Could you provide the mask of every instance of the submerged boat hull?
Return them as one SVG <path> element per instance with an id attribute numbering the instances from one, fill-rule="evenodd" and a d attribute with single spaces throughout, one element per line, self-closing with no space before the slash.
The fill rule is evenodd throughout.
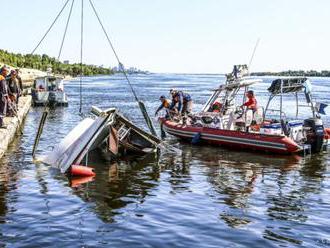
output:
<path id="1" fill-rule="evenodd" d="M 183 125 L 169 120 L 163 119 L 159 119 L 163 126 L 163 130 L 167 133 L 182 139 L 191 140 L 199 134 L 199 141 L 208 144 L 235 148 L 238 149 L 248 149 L 261 151 L 266 152 L 273 152 L 283 154 L 287 154 L 300 152 L 304 148 L 299 145 L 289 138 L 285 136 L 269 135 L 250 133 L 237 131 L 225 130 L 218 129 L 206 127 L 196 127 Z"/>

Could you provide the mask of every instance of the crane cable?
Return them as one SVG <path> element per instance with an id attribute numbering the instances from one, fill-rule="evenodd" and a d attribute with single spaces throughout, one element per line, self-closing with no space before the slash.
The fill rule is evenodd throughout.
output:
<path id="1" fill-rule="evenodd" d="M 151 132 L 154 136 L 158 136 L 155 130 L 151 120 L 148 114 L 145 106 L 143 102 L 139 100 L 135 91 L 130 81 L 123 65 L 120 60 L 118 55 L 109 37 L 108 33 L 107 33 L 103 24 L 93 3 L 92 0 L 88 0 L 100 25 L 112 50 L 114 54 L 124 76 L 127 82 L 136 101 L 137 102 L 140 109 L 148 127 Z"/>
<path id="2" fill-rule="evenodd" d="M 72 12 L 75 0 L 72 0 L 72 1 L 69 13 L 66 24 L 65 29 L 62 40 L 59 52 L 57 59 L 58 60 L 59 60 L 62 53 L 62 51 L 64 43 L 66 37 L 67 31 L 71 17 Z"/>
<path id="3" fill-rule="evenodd" d="M 70 0 L 67 0 L 62 8 L 50 26 L 47 30 L 46 32 L 39 42 L 36 47 L 32 50 L 31 55 L 35 54 L 34 53 L 43 41 L 50 31 L 60 16 Z"/>
<path id="4" fill-rule="evenodd" d="M 136 101 L 140 101 L 139 100 L 134 90 L 128 77 L 126 71 L 125 73 L 124 67 L 120 60 L 118 55 L 109 37 L 108 33 L 107 33 L 103 24 L 93 3 L 92 0 L 89 0 L 89 2 L 95 14 L 102 29 L 112 50 L 115 56 L 120 68 L 121 68 L 124 75 L 128 83 Z"/>
<path id="5" fill-rule="evenodd" d="M 44 110 L 42 114 L 42 116 L 40 120 L 36 136 L 34 142 L 32 152 L 32 157 L 35 158 L 35 154 L 42 134 L 44 125 L 48 115 L 49 109 L 48 104 L 49 104 L 48 100 L 45 104 Z M 70 0 L 67 0 L 66 2 L 60 11 L 51 25 L 48 29 L 45 34 L 39 42 L 38 44 L 32 52 L 31 54 L 33 54 L 48 34 L 60 16 Z M 61 44 L 60 49 L 58 56 L 58 61 L 59 59 L 61 54 L 65 39 L 67 30 L 71 16 L 72 12 L 73 5 L 75 0 L 72 0 L 72 2 L 69 15 L 67 21 L 66 25 Z"/>
<path id="6" fill-rule="evenodd" d="M 83 57 L 83 43 L 84 25 L 84 0 L 81 0 L 81 28 L 80 39 L 81 37 L 80 44 L 80 82 L 79 93 L 80 99 L 79 112 L 81 116 L 82 114 L 82 86 L 83 68 L 83 63 L 82 65 Z"/>

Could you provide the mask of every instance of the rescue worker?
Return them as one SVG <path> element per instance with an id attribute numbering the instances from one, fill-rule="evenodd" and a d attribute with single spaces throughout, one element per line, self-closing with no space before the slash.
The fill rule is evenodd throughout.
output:
<path id="1" fill-rule="evenodd" d="M 177 107 L 178 112 L 182 115 L 188 114 L 192 112 L 193 102 L 191 97 L 188 93 L 184 93 L 183 91 L 170 90 L 170 94 L 172 95 L 172 101 L 171 105 L 169 109 L 172 110 L 177 105 L 175 104 L 179 105 Z"/>
<path id="2" fill-rule="evenodd" d="M 246 106 L 248 110 L 253 110 L 254 113 L 257 109 L 257 101 L 254 95 L 254 92 L 251 90 L 250 90 L 246 93 L 246 97 L 248 98 L 247 102 L 246 102 L 241 106 Z"/>
<path id="3" fill-rule="evenodd" d="M 8 80 L 8 84 L 9 94 L 11 101 L 17 105 L 18 103 L 18 99 L 21 93 L 21 91 L 18 78 L 17 77 L 17 72 L 16 70 L 12 70 L 10 74 L 10 78 Z"/>
<path id="4" fill-rule="evenodd" d="M 0 70 L 0 128 L 6 128 L 6 126 L 4 126 L 3 119 L 6 116 L 7 112 L 7 106 L 9 98 L 8 93 L 8 88 L 6 78 L 8 74 L 8 70 L 6 66 L 3 66 Z"/>
<path id="5" fill-rule="evenodd" d="M 158 108 L 155 113 L 155 116 L 157 116 L 158 112 L 164 108 L 167 112 L 168 112 L 170 105 L 170 103 L 168 99 L 165 99 L 167 98 L 163 95 L 161 96 L 160 96 L 159 100 L 161 101 L 161 105 Z"/>

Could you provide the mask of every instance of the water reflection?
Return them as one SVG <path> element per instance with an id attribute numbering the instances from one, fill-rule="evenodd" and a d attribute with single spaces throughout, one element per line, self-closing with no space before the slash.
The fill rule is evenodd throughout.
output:
<path id="1" fill-rule="evenodd" d="M 308 247 L 316 247 L 323 242 L 328 243 L 329 193 L 330 186 L 329 171 L 330 157 L 326 155 L 302 159 L 298 157 L 287 156 L 283 157 L 229 150 L 213 147 L 200 147 L 181 143 L 170 137 L 166 141 L 183 152 L 173 153 L 162 153 L 160 158 L 149 157 L 115 162 L 104 161 L 98 154 L 91 154 L 89 165 L 96 168 L 96 177 L 83 182 L 72 180 L 47 166 L 32 164 L 31 152 L 35 133 L 42 110 L 32 108 L 28 116 L 23 135 L 0 162 L 0 245 L 41 247 L 58 246 L 92 246 L 171 247 L 180 246 L 184 247 L 251 246 L 262 247 L 302 245 Z M 214 88 L 218 83 L 218 76 L 186 75 L 148 75 L 135 77 L 132 81 L 151 114 L 158 103 L 159 94 L 168 92 L 169 88 L 185 88 L 196 98 L 197 107 L 206 100 L 208 93 L 205 89 Z M 134 103 L 129 101 L 126 84 L 116 77 L 106 77 L 85 83 L 86 90 L 84 96 L 85 110 L 92 105 L 103 107 L 116 106 L 140 126 L 144 126 L 144 121 Z M 55 144 L 81 119 L 77 113 L 79 108 L 79 82 L 68 83 L 67 88 L 71 103 L 69 107 L 52 111 L 49 115 L 39 147 L 38 154 L 51 150 L 50 146 Z M 328 98 L 323 87 L 329 88 L 323 81 L 317 97 Z M 258 101 L 263 99 L 263 85 L 258 88 Z M 161 87 L 155 82 L 164 81 Z"/>
<path id="2" fill-rule="evenodd" d="M 89 162 L 95 169 L 96 174 L 95 179 L 91 180 L 73 189 L 73 193 L 78 196 L 86 202 L 91 202 L 95 203 L 94 211 L 104 222 L 114 222 L 114 216 L 122 213 L 122 209 L 130 205 L 135 205 L 137 208 L 139 204 L 143 204 L 151 189 L 156 185 L 159 178 L 158 157 L 153 154 L 141 158 L 130 158 L 126 161 L 114 161 L 112 162 L 106 161 L 101 158 L 99 153 L 95 152 L 90 154 L 89 158 Z M 73 178 L 70 184 L 74 183 L 77 178 Z"/>
<path id="3" fill-rule="evenodd" d="M 187 178 L 190 182 L 192 177 L 189 172 L 192 161 L 196 164 L 204 167 L 203 172 L 207 176 L 207 180 L 212 186 L 208 191 L 208 196 L 212 198 L 219 206 L 220 213 L 219 218 L 231 228 L 241 228 L 246 225 L 259 221 L 254 214 L 255 210 L 265 212 L 268 216 L 267 225 L 264 226 L 263 237 L 268 239 L 300 244 L 301 240 L 294 238 L 298 235 L 291 232 L 291 222 L 304 223 L 309 219 L 306 211 L 310 205 L 307 199 L 311 196 L 320 194 L 321 186 L 326 174 L 326 163 L 322 155 L 304 158 L 297 156 L 276 156 L 260 154 L 254 154 L 210 147 L 198 147 L 182 144 L 182 157 L 173 156 L 168 159 L 166 169 L 172 167 L 172 176 L 171 183 L 176 192 L 178 185 L 183 184 L 182 189 L 189 190 L 189 184 L 181 178 Z M 220 206 L 224 203 L 227 207 Z M 264 195 L 265 200 L 261 199 Z"/>

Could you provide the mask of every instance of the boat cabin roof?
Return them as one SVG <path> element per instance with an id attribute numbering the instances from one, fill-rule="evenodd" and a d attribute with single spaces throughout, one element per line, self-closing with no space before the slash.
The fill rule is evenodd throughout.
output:
<path id="1" fill-rule="evenodd" d="M 42 80 L 46 79 L 51 80 L 63 80 L 63 77 L 57 76 L 44 76 L 42 77 L 36 77 L 35 80 Z"/>
<path id="2" fill-rule="evenodd" d="M 307 87 L 309 87 L 308 84 L 310 84 L 308 79 L 304 77 L 288 77 L 284 78 L 280 78 L 273 80 L 271 85 L 268 89 L 269 92 L 273 95 L 281 94 L 286 93 L 292 93 L 299 92 L 303 90 Z"/>

